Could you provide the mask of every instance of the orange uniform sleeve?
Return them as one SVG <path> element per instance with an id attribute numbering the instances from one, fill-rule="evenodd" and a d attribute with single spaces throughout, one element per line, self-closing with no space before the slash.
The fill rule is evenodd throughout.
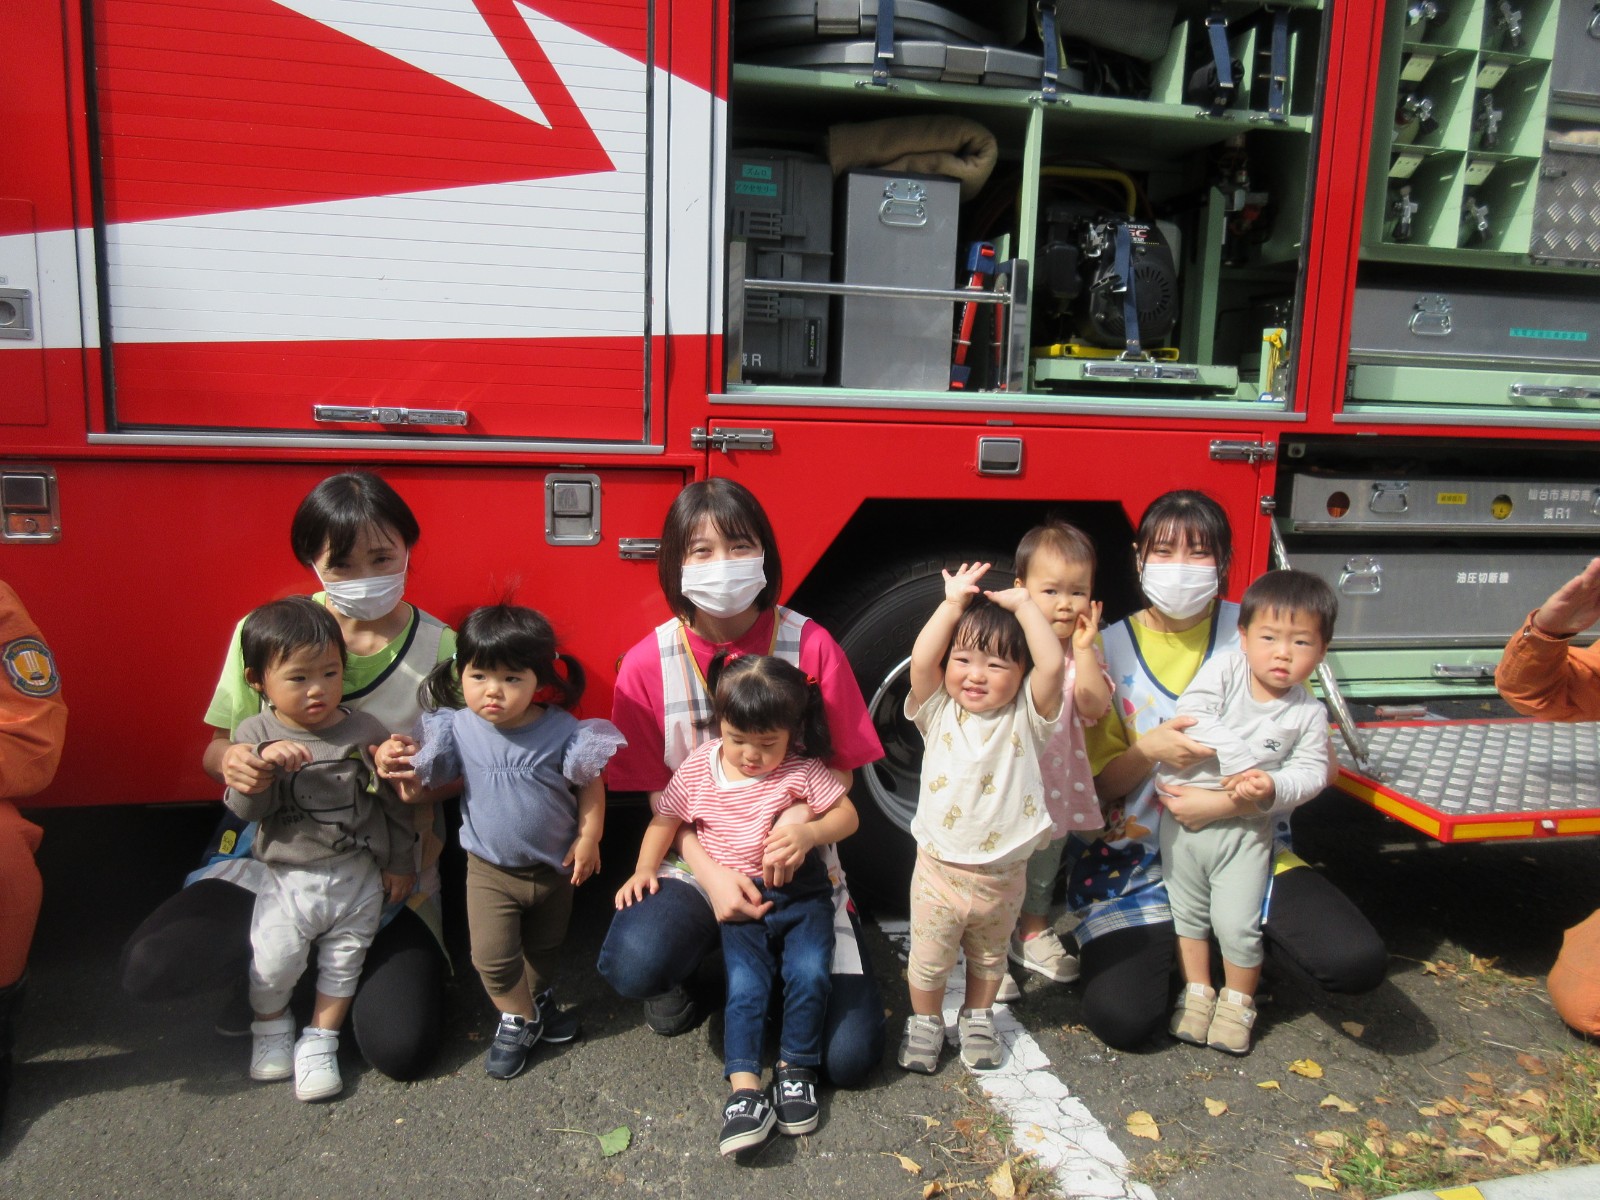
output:
<path id="1" fill-rule="evenodd" d="M 1567 639 L 1553 639 L 1534 626 L 1533 613 L 1509 639 L 1496 673 L 1497 688 L 1506 701 L 1523 714 L 1557 721 L 1600 720 L 1600 648 L 1575 646 Z"/>
<path id="2" fill-rule="evenodd" d="M 54 777 L 64 743 L 67 712 L 53 655 L 13 589 L 0 582 L 0 799 L 22 798 L 43 790 Z"/>

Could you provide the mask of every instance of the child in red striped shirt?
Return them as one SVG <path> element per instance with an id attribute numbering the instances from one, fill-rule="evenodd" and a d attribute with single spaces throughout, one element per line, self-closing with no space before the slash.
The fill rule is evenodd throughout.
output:
<path id="1" fill-rule="evenodd" d="M 710 680 L 721 735 L 694 749 L 667 785 L 643 839 L 635 872 L 616 894 L 619 910 L 657 889 L 659 866 L 683 826 L 690 826 L 713 861 L 752 878 L 768 907 L 761 921 L 722 924 L 721 933 L 727 976 L 724 1058 L 731 1093 L 724 1109 L 719 1148 L 724 1155 L 763 1143 L 775 1127 L 788 1136 L 811 1132 L 819 1124 L 816 1085 L 834 945 L 832 883 L 814 848 L 847 837 L 859 824 L 841 775 L 825 766 L 832 746 L 818 684 L 778 657 L 747 656 L 732 660 Z M 783 1016 L 772 1098 L 761 1091 L 761 1055 L 765 1020 L 773 981 L 782 970 Z"/>

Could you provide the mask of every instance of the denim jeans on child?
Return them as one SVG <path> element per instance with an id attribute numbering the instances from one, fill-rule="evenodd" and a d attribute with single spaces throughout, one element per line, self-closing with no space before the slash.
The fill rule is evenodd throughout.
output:
<path id="1" fill-rule="evenodd" d="M 723 924 L 721 934 L 727 978 L 724 1043 L 725 1075 L 742 1072 L 760 1075 L 765 1023 L 774 979 L 781 976 L 783 987 L 779 1059 L 790 1066 L 819 1067 L 834 945 L 832 891 L 825 868 L 813 852 L 785 888 L 764 888 L 758 876 L 753 880 L 773 906 L 761 921 Z"/>

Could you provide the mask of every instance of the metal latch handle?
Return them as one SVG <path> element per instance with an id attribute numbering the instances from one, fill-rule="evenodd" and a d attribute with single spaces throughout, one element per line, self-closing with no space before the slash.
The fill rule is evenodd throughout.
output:
<path id="1" fill-rule="evenodd" d="M 463 410 L 410 409 L 399 407 L 367 407 L 322 405 L 313 405 L 313 420 L 322 423 L 370 423 L 384 425 L 455 426 L 462 427 L 468 425 L 469 414 Z"/>
<path id="2" fill-rule="evenodd" d="M 1467 665 L 1439 663 L 1434 663 L 1431 668 L 1431 673 L 1434 678 L 1445 680 L 1454 680 L 1473 681 L 1494 678 L 1495 666 L 1487 664 L 1471 664 Z"/>
<path id="3" fill-rule="evenodd" d="M 1600 399 L 1600 387 L 1526 384 L 1514 383 L 1508 388 L 1509 396 L 1514 399 L 1525 398 L 1546 398 L 1570 400 L 1587 400 Z"/>

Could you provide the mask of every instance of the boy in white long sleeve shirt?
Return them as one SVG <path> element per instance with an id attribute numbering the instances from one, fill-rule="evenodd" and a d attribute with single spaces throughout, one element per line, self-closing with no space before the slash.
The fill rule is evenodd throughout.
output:
<path id="1" fill-rule="evenodd" d="M 1273 856 L 1269 815 L 1288 811 L 1316 795 L 1327 784 L 1327 713 L 1304 685 L 1325 655 L 1337 612 L 1337 599 L 1325 581 L 1306 572 L 1283 570 L 1266 573 L 1251 585 L 1240 602 L 1240 652 L 1213 655 L 1178 699 L 1177 713 L 1197 718 L 1185 733 L 1217 751 L 1217 757 L 1181 773 L 1162 772 L 1157 787 L 1178 784 L 1225 790 L 1260 812 L 1219 820 L 1190 831 L 1169 817 L 1160 823 L 1161 857 L 1185 984 L 1170 1027 L 1173 1037 L 1236 1054 L 1248 1054 L 1262 959 L 1261 914 Z M 1209 935 L 1214 932 L 1221 947 L 1226 984 L 1220 998 L 1211 986 Z"/>

